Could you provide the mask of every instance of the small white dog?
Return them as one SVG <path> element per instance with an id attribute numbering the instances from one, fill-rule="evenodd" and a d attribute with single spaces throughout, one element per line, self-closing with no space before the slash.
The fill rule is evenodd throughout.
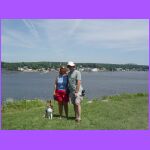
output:
<path id="1" fill-rule="evenodd" d="M 51 101 L 48 101 L 46 110 L 45 111 L 45 118 L 53 119 L 53 107 L 51 103 Z"/>
<path id="2" fill-rule="evenodd" d="M 47 110 L 47 116 L 49 119 L 53 119 L 53 109 L 49 107 L 50 108 L 47 108 L 46 112 Z"/>

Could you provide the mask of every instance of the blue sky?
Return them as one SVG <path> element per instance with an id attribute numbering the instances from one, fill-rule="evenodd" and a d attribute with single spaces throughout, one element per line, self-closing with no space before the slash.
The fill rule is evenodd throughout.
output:
<path id="1" fill-rule="evenodd" d="M 48 61 L 64 61 L 62 62 L 70 61 L 87 63 L 85 62 L 94 63 L 108 63 L 121 64 L 132 63 L 144 65 L 148 65 L 148 57 L 149 23 L 149 19 L 83 19 L 22 19 L 12 20 L 2 19 L 2 61 L 11 62 L 23 62 Z"/>

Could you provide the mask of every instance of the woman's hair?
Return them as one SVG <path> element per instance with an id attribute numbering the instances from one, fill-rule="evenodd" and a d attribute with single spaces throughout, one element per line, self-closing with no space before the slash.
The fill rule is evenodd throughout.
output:
<path id="1" fill-rule="evenodd" d="M 59 73 L 62 74 L 66 74 L 68 70 L 65 66 L 60 66 L 60 70 Z"/>

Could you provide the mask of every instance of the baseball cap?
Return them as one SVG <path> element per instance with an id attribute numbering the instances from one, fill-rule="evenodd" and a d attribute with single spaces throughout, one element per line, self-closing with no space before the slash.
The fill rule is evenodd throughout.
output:
<path id="1" fill-rule="evenodd" d="M 75 66 L 75 63 L 71 61 L 70 60 L 67 64 L 67 66 Z"/>

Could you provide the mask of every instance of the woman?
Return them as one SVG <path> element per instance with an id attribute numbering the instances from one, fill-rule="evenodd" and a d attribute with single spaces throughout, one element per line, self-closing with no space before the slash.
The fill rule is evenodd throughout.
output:
<path id="1" fill-rule="evenodd" d="M 68 106 L 69 96 L 67 92 L 68 86 L 68 81 L 67 68 L 66 68 L 63 66 L 60 67 L 59 76 L 56 78 L 54 88 L 54 94 L 53 92 L 54 98 L 54 99 L 58 101 L 58 106 L 59 110 L 60 120 L 62 117 L 63 109 L 63 105 L 64 107 L 66 118 L 68 118 Z"/>

